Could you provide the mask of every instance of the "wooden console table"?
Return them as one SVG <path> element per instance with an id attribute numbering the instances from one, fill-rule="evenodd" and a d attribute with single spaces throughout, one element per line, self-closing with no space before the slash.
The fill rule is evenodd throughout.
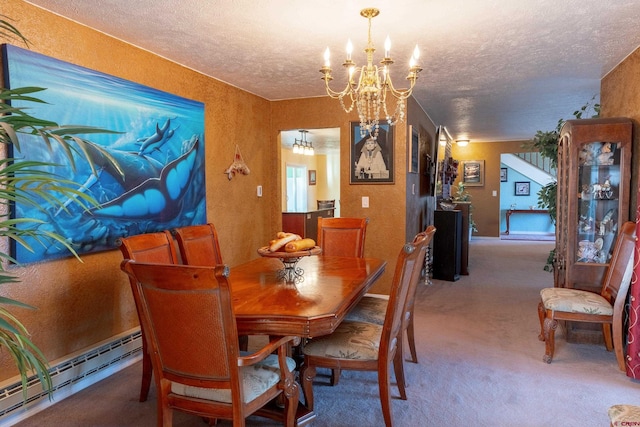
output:
<path id="1" fill-rule="evenodd" d="M 505 234 L 509 236 L 510 222 L 510 216 L 517 213 L 518 214 L 548 214 L 548 210 L 534 209 L 512 210 L 511 209 L 506 211 L 506 229 Z"/>

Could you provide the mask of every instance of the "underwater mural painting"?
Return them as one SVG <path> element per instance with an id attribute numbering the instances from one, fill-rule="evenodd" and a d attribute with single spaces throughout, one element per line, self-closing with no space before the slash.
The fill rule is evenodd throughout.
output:
<path id="1" fill-rule="evenodd" d="M 95 174 L 83 155 L 77 155 L 75 169 L 70 166 L 64 154 L 48 148 L 39 136 L 20 135 L 21 153 L 8 153 L 18 161 L 36 160 L 60 165 L 50 170 L 76 183 L 79 190 L 88 192 L 99 204 L 87 210 L 71 202 L 66 209 L 55 208 L 41 210 L 17 204 L 12 207 L 12 218 L 36 218 L 45 222 L 40 226 L 63 235 L 79 254 L 114 249 L 118 238 L 206 222 L 204 151 L 204 104 L 10 45 L 2 45 L 5 88 L 34 87 L 47 88 L 36 96 L 46 103 L 11 104 L 15 107 L 28 107 L 31 115 L 63 125 L 89 126 L 114 131 L 80 136 L 90 141 L 87 154 L 93 161 Z M 12 248 L 12 254 L 18 263 L 29 263 L 72 255 L 61 245 L 43 246 L 33 241 L 33 253 L 18 245 Z"/>

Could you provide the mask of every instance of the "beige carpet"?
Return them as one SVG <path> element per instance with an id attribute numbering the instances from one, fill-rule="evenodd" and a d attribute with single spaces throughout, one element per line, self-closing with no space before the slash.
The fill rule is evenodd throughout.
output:
<path id="1" fill-rule="evenodd" d="M 512 241 L 473 238 L 470 248 L 470 274 L 455 282 L 434 281 L 433 286 L 420 286 L 416 312 L 419 364 L 406 363 L 406 371 L 409 382 L 408 401 L 393 400 L 395 426 L 500 427 L 504 426 L 603 427 L 608 425 L 607 408 L 616 403 L 640 403 L 640 383 L 631 380 L 618 370 L 614 354 L 606 351 L 603 346 L 570 344 L 563 340 L 563 332 L 558 330 L 555 360 L 549 366 L 541 361 L 545 346 L 537 338 L 539 330 L 536 306 L 540 287 L 552 286 L 552 275 L 541 270 L 553 243 Z M 18 426 L 155 426 L 155 395 L 153 387 L 148 403 L 138 403 L 136 399 L 139 390 L 140 366 L 135 365 L 24 421 Z M 315 388 L 317 417 L 312 426 L 383 426 L 375 372 L 344 372 L 337 387 L 327 386 L 328 376 L 319 376 Z M 198 418 L 179 413 L 173 424 L 178 427 L 206 425 Z M 246 425 L 262 426 L 275 424 L 251 417 Z"/>

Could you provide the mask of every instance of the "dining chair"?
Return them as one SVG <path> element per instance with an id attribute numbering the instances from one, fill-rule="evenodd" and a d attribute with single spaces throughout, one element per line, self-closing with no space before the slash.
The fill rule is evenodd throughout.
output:
<path id="1" fill-rule="evenodd" d="M 296 366 L 295 361 L 287 356 L 288 344 L 300 340 L 296 336 L 272 337 L 265 346 L 250 354 L 239 352 L 237 330 L 228 280 L 229 268 L 223 264 L 213 267 L 146 263 L 126 260 L 121 263 L 121 269 L 128 274 L 138 290 L 136 300 L 146 332 L 157 390 L 157 426 L 171 426 L 174 409 L 209 419 L 209 424 L 215 424 L 216 419 L 231 419 L 234 426 L 244 426 L 246 417 L 252 414 L 260 415 L 260 409 L 279 396 L 284 407 L 282 414 L 286 426 L 294 427 L 299 395 L 299 389 L 292 372 Z"/>
<path id="2" fill-rule="evenodd" d="M 151 262 L 173 264 L 178 264 L 179 262 L 173 238 L 167 230 L 161 232 L 149 233 L 120 238 L 117 243 L 124 259 L 130 259 L 142 262 Z M 141 403 L 147 400 L 152 378 L 152 371 L 151 360 L 145 338 L 145 333 L 144 328 L 140 319 L 140 312 L 138 309 L 138 316 L 140 324 L 142 340 L 142 378 L 140 395 L 139 399 Z M 135 301 L 136 297 L 137 289 L 132 281 L 130 281 L 132 291 Z"/>
<path id="3" fill-rule="evenodd" d="M 223 260 L 218 238 L 217 230 L 211 222 L 206 224 L 186 226 L 173 229 L 171 232 L 177 243 L 182 263 L 187 265 L 206 266 L 214 267 L 219 264 L 223 264 Z M 248 335 L 239 336 L 240 349 L 245 351 L 248 347 Z"/>
<path id="4" fill-rule="evenodd" d="M 378 325 L 373 323 L 344 320 L 332 334 L 310 339 L 302 349 L 304 356 L 300 377 L 306 405 L 312 411 L 314 407 L 313 384 L 317 367 L 335 369 L 377 371 L 379 392 L 384 420 L 387 427 L 392 426 L 390 378 L 390 365 L 393 364 L 401 400 L 406 400 L 404 370 L 398 343 L 401 337 L 405 305 L 409 289 L 419 280 L 429 238 L 423 231 L 417 235 L 411 243 L 405 244 L 399 253 L 392 282 L 390 296 L 384 324 Z"/>
<path id="5" fill-rule="evenodd" d="M 223 264 L 223 260 L 218 239 L 218 235 L 215 226 L 211 223 L 206 224 L 186 226 L 173 229 L 172 232 L 176 240 L 183 263 L 188 265 L 209 266 L 214 266 L 219 264 Z"/>
<path id="6" fill-rule="evenodd" d="M 615 349 L 616 358 L 620 369 L 625 372 L 623 333 L 623 314 L 631 279 L 633 268 L 635 241 L 635 222 L 628 221 L 622 225 L 619 231 L 611 258 L 604 274 L 600 293 L 561 287 L 545 288 L 540 291 L 541 299 L 538 309 L 541 331 L 538 338 L 545 343 L 545 354 L 542 361 L 550 364 L 554 356 L 555 338 L 555 331 L 560 321 L 585 322 L 602 324 L 605 345 L 608 351 Z"/>
<path id="7" fill-rule="evenodd" d="M 389 296 L 384 294 L 375 294 L 367 293 L 361 300 L 347 315 L 345 319 L 374 323 L 383 325 L 388 304 Z M 409 291 L 405 310 L 405 323 L 403 326 L 403 336 L 406 334 L 411 356 L 412 363 L 418 363 L 415 341 L 414 310 L 415 300 L 418 282 L 416 281 L 414 287 Z M 434 226 L 430 224 L 425 231 L 428 237 L 427 246 L 429 245 L 436 231 Z"/>
<path id="8" fill-rule="evenodd" d="M 355 218 L 339 217 L 329 218 L 318 217 L 318 228 L 317 243 L 322 249 L 323 255 L 332 256 L 357 257 L 361 258 L 364 257 L 364 248 L 368 218 Z"/>
<path id="9" fill-rule="evenodd" d="M 364 251 L 366 234 L 366 230 L 368 223 L 368 218 L 360 218 L 338 217 L 328 218 L 318 217 L 318 239 L 317 244 L 322 250 L 322 254 L 328 256 L 339 256 L 364 258 Z M 340 368 L 332 369 L 331 385 L 336 385 L 340 377 Z"/>

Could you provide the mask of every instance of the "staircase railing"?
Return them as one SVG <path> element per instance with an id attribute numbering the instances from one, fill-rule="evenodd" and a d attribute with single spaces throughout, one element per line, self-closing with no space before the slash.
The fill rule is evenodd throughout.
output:
<path id="1" fill-rule="evenodd" d="M 555 168 L 552 168 L 550 159 L 542 156 L 539 152 L 523 152 L 521 153 L 513 153 L 517 156 L 524 161 L 525 161 L 535 167 L 542 170 L 555 177 L 557 176 L 557 172 Z"/>

